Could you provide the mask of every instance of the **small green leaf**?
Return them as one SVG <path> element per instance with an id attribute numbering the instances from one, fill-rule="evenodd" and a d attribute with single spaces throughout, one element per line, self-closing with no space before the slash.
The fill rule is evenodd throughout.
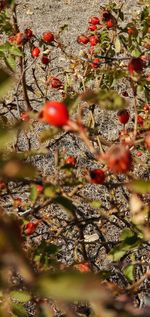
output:
<path id="1" fill-rule="evenodd" d="M 116 53 L 120 53 L 121 49 L 121 43 L 119 37 L 117 37 L 114 44 L 115 46 L 115 51 Z"/>
<path id="2" fill-rule="evenodd" d="M 137 193 L 145 194 L 146 193 L 150 193 L 150 181 L 139 180 L 136 180 L 132 181 L 132 182 L 128 184 L 128 188 L 133 191 Z"/>
<path id="3" fill-rule="evenodd" d="M 15 56 L 18 56 L 19 57 L 23 55 L 20 49 L 16 46 L 12 45 L 9 49 L 9 53 Z"/>
<path id="4" fill-rule="evenodd" d="M 13 71 L 17 70 L 16 69 L 16 63 L 15 58 L 11 55 L 7 56 L 9 57 L 5 57 L 5 62 L 8 67 Z"/>
<path id="5" fill-rule="evenodd" d="M 44 189 L 44 195 L 49 198 L 54 198 L 56 195 L 57 187 L 54 185 L 51 184 L 47 185 Z"/>
<path id="6" fill-rule="evenodd" d="M 123 229 L 120 236 L 120 240 L 124 240 L 130 237 L 133 237 L 135 235 L 134 232 L 133 232 L 128 228 L 124 228 L 126 229 Z"/>
<path id="7" fill-rule="evenodd" d="M 28 317 L 28 314 L 26 310 L 23 305 L 14 303 L 12 305 L 12 310 L 13 314 L 14 314 L 18 317 Z"/>
<path id="8" fill-rule="evenodd" d="M 36 201 L 38 194 L 38 192 L 35 185 L 32 185 L 31 188 L 29 199 L 34 203 Z"/>
<path id="9" fill-rule="evenodd" d="M 31 296 L 28 292 L 24 291 L 15 291 L 15 290 L 11 292 L 10 295 L 11 299 L 17 301 L 21 303 L 27 303 L 29 300 L 30 302 Z"/>
<path id="10" fill-rule="evenodd" d="M 102 203 L 100 200 L 94 200 L 89 203 L 92 208 L 97 209 L 101 207 Z"/>
<path id="11" fill-rule="evenodd" d="M 137 49 L 134 49 L 131 53 L 132 56 L 138 58 L 140 55 L 141 57 L 141 51 L 140 50 L 136 48 Z"/>
<path id="12" fill-rule="evenodd" d="M 132 264 L 130 264 L 126 266 L 123 270 L 123 272 L 125 276 L 129 281 L 133 282 L 134 280 L 134 276 L 135 266 Z"/>
<path id="13" fill-rule="evenodd" d="M 4 97 L 7 94 L 9 89 L 11 88 L 12 78 L 7 72 L 2 69 L 0 69 L 0 98 Z"/>

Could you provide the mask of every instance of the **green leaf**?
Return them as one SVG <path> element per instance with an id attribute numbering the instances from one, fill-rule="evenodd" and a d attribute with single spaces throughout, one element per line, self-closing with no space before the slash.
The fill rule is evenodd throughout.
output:
<path id="1" fill-rule="evenodd" d="M 94 200 L 89 203 L 91 207 L 92 208 L 97 209 L 101 207 L 102 203 L 100 200 Z"/>
<path id="2" fill-rule="evenodd" d="M 35 288 L 38 292 L 38 296 L 43 296 L 56 299 L 63 300 L 72 301 L 77 300 L 81 301 L 82 300 L 96 300 L 106 299 L 106 293 L 105 289 L 100 286 L 100 281 L 101 281 L 98 277 L 92 276 L 94 275 L 89 273 L 71 272 L 63 272 L 59 273 L 49 273 L 41 275 L 38 279 Z"/>
<path id="3" fill-rule="evenodd" d="M 12 312 L 18 317 L 28 317 L 28 314 L 26 310 L 23 305 L 14 303 L 12 305 Z"/>
<path id="4" fill-rule="evenodd" d="M 34 203 L 36 201 L 38 194 L 38 192 L 35 185 L 32 185 L 31 188 L 29 199 Z"/>
<path id="5" fill-rule="evenodd" d="M 124 228 L 126 229 L 123 229 L 120 236 L 120 240 L 124 240 L 130 237 L 133 237 L 135 235 L 133 231 L 132 231 L 128 228 Z"/>
<path id="6" fill-rule="evenodd" d="M 117 37 L 114 44 L 115 48 L 115 51 L 116 53 L 120 53 L 121 49 L 121 43 L 119 37 Z"/>
<path id="7" fill-rule="evenodd" d="M 18 56 L 19 57 L 23 55 L 20 49 L 17 47 L 13 45 L 9 48 L 9 53 L 15 56 Z"/>
<path id="8" fill-rule="evenodd" d="M 74 210 L 75 210 L 75 207 L 71 200 L 66 197 L 59 195 L 61 196 L 59 196 L 56 198 L 55 198 L 54 202 L 62 206 L 67 212 L 68 213 L 70 214 L 68 215 L 72 215 Z"/>
<path id="9" fill-rule="evenodd" d="M 11 75 L 7 73 L 7 72 L 2 69 L 0 69 L 0 98 L 4 97 L 6 95 L 8 91 L 11 87 L 12 79 Z"/>
<path id="10" fill-rule="evenodd" d="M 10 295 L 11 299 L 17 301 L 21 303 L 27 303 L 29 300 L 30 302 L 31 296 L 28 292 L 24 291 L 15 291 L 15 290 L 11 292 Z"/>
<path id="11" fill-rule="evenodd" d="M 137 57 L 137 59 L 140 55 L 141 57 L 141 51 L 140 50 L 136 48 L 137 49 L 134 49 L 131 53 L 131 54 L 133 57 Z"/>
<path id="12" fill-rule="evenodd" d="M 54 198 L 56 196 L 57 188 L 55 185 L 50 184 L 48 185 L 44 188 L 44 195 L 49 198 Z"/>
<path id="13" fill-rule="evenodd" d="M 150 181 L 139 180 L 135 180 L 133 181 L 127 185 L 129 189 L 137 193 L 145 194 L 146 193 L 150 193 Z"/>
<path id="14" fill-rule="evenodd" d="M 126 266 L 123 270 L 123 272 L 125 276 L 129 281 L 133 282 L 134 280 L 134 276 L 135 266 L 132 264 L 130 264 Z"/>
<path id="15" fill-rule="evenodd" d="M 11 69 L 9 70 L 15 71 L 16 69 L 16 62 L 13 56 L 11 55 L 7 56 L 9 57 L 5 57 L 5 61 L 6 65 Z"/>
<path id="16" fill-rule="evenodd" d="M 94 103 L 95 104 L 99 105 L 102 109 L 112 110 L 116 110 L 124 108 L 127 106 L 125 99 L 119 95 L 118 94 L 116 91 L 110 90 L 101 90 L 97 92 L 93 91 L 87 91 L 80 95 L 81 99 L 82 100 L 87 102 L 90 104 Z"/>

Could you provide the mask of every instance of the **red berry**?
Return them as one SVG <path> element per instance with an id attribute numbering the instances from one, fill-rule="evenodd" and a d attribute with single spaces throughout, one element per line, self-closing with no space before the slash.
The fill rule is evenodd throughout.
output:
<path id="1" fill-rule="evenodd" d="M 150 75 L 148 75 L 146 79 L 149 83 L 150 81 Z"/>
<path id="2" fill-rule="evenodd" d="M 89 23 L 95 25 L 99 24 L 100 21 L 98 17 L 94 16 L 89 19 Z"/>
<path id="3" fill-rule="evenodd" d="M 87 262 L 83 262 L 85 263 L 81 263 L 74 266 L 81 272 L 89 272 L 90 270 L 89 264 Z"/>
<path id="4" fill-rule="evenodd" d="M 134 34 L 136 30 L 135 28 L 131 27 L 130 26 L 127 30 L 128 34 Z"/>
<path id="5" fill-rule="evenodd" d="M 74 156 L 70 156 L 66 158 L 65 163 L 65 164 L 75 166 L 76 162 L 76 158 Z"/>
<path id="6" fill-rule="evenodd" d="M 86 35 L 82 34 L 83 35 L 78 36 L 77 41 L 79 44 L 87 44 L 89 41 L 89 39 Z"/>
<path id="7" fill-rule="evenodd" d="M 39 223 L 39 221 L 35 222 L 29 222 L 29 223 L 25 225 L 25 232 L 27 235 L 31 235 L 33 232 L 34 234 L 34 232 L 36 229 Z"/>
<path id="8" fill-rule="evenodd" d="M 143 69 L 143 65 L 144 67 L 143 60 L 142 62 L 141 58 L 132 58 L 129 63 L 128 66 L 128 71 L 129 71 L 131 75 L 135 72 L 141 72 Z"/>
<path id="9" fill-rule="evenodd" d="M 52 88 L 60 89 L 58 88 L 62 87 L 62 82 L 56 77 L 49 77 L 47 83 L 50 83 Z"/>
<path id="10" fill-rule="evenodd" d="M 55 101 L 47 101 L 44 106 L 42 112 L 40 116 L 42 115 L 42 119 L 46 122 L 51 125 L 58 126 L 62 126 L 66 124 L 69 118 L 69 116 L 68 111 L 66 106 L 63 102 Z"/>
<path id="11" fill-rule="evenodd" d="M 98 184 L 103 184 L 105 180 L 105 174 L 103 170 L 101 169 L 93 169 L 95 170 L 91 170 L 90 173 L 90 179 L 91 183 Z"/>
<path id="12" fill-rule="evenodd" d="M 107 28 L 112 28 L 113 26 L 113 20 L 111 18 L 110 20 L 106 21 Z"/>
<path id="13" fill-rule="evenodd" d="M 5 187 L 6 189 L 6 185 L 5 182 L 1 181 L 0 182 L 0 190 L 4 189 Z"/>
<path id="14" fill-rule="evenodd" d="M 148 27 L 147 32 L 150 33 L 150 27 Z"/>
<path id="15" fill-rule="evenodd" d="M 150 105 L 144 105 L 143 110 L 146 112 L 150 110 Z"/>
<path id="16" fill-rule="evenodd" d="M 28 113 L 26 112 L 22 112 L 24 113 L 21 113 L 20 117 L 22 121 L 29 121 L 30 118 Z"/>
<path id="17" fill-rule="evenodd" d="M 37 47 L 36 47 L 32 49 L 32 56 L 34 57 L 38 57 L 40 53 L 40 49 Z"/>
<path id="18" fill-rule="evenodd" d="M 37 192 L 42 192 L 44 187 L 42 186 L 44 185 L 37 184 L 36 187 Z"/>
<path id="19" fill-rule="evenodd" d="M 142 126 L 143 126 L 144 120 L 142 116 L 140 115 L 138 115 L 137 119 L 137 123 Z"/>
<path id="20" fill-rule="evenodd" d="M 41 59 L 41 61 L 44 65 L 48 65 L 50 61 L 50 60 L 47 55 L 43 55 Z"/>
<path id="21" fill-rule="evenodd" d="M 42 39 L 43 41 L 47 43 L 52 43 L 50 42 L 54 41 L 54 37 L 53 33 L 49 32 L 45 32 L 44 34 L 43 32 Z"/>
<path id="22" fill-rule="evenodd" d="M 110 20 L 112 16 L 110 12 L 108 11 L 104 11 L 103 14 L 103 20 L 105 21 L 109 21 Z"/>
<path id="23" fill-rule="evenodd" d="M 28 29 L 25 29 L 24 34 L 25 32 L 25 36 L 27 40 L 30 40 L 31 36 L 32 38 L 33 33 L 31 29 L 30 28 L 26 28 Z"/>
<path id="24" fill-rule="evenodd" d="M 92 63 L 92 67 L 94 68 L 98 68 L 100 64 L 100 59 L 99 58 L 95 58 Z"/>
<path id="25" fill-rule="evenodd" d="M 138 157 L 142 156 L 143 153 L 139 151 L 138 150 L 137 155 Z"/>
<path id="26" fill-rule="evenodd" d="M 150 131 L 148 131 L 147 133 L 146 131 L 145 138 L 145 144 L 148 149 L 150 149 Z"/>
<path id="27" fill-rule="evenodd" d="M 125 109 L 118 111 L 117 115 L 118 119 L 119 122 L 123 124 L 126 124 L 128 121 L 130 116 L 128 111 Z"/>
<path id="28" fill-rule="evenodd" d="M 96 35 L 92 35 L 89 37 L 89 41 L 91 46 L 95 46 L 99 41 L 98 37 Z"/>
<path id="29" fill-rule="evenodd" d="M 88 30 L 93 31 L 97 30 L 97 26 L 95 25 L 90 25 L 88 28 Z"/>
<path id="30" fill-rule="evenodd" d="M 108 166 L 108 167 L 112 172 L 117 173 L 125 173 L 130 170 L 132 162 L 132 157 L 130 152 L 129 149 L 122 145 L 113 145 L 104 155 L 104 161 L 105 159 Z"/>

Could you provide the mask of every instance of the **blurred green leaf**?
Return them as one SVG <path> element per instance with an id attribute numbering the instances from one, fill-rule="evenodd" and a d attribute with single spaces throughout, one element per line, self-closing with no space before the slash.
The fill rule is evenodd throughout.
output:
<path id="1" fill-rule="evenodd" d="M 1 68 L 0 71 L 0 98 L 4 97 L 7 93 L 10 88 L 11 88 L 12 78 L 10 74 L 9 74 Z"/>
<path id="2" fill-rule="evenodd" d="M 2 167 L 0 171 L 0 175 L 1 174 L 7 177 L 12 178 L 16 178 L 20 179 L 25 178 L 33 178 L 37 176 L 37 169 L 32 165 L 28 163 L 26 163 L 16 160 L 9 160 L 9 161 L 5 163 Z"/>
<path id="3" fill-rule="evenodd" d="M 106 299 L 107 293 L 104 288 L 101 287 L 100 283 L 101 279 L 99 279 L 91 274 L 87 273 L 73 272 L 63 272 L 59 273 L 49 273 L 41 275 L 37 281 L 37 284 L 35 285 L 38 295 L 61 300 L 65 300 L 69 301 L 76 300 L 82 301 L 83 300 L 87 300 Z"/>
<path id="4" fill-rule="evenodd" d="M 90 104 L 95 104 L 99 105 L 102 109 L 112 110 L 116 110 L 124 108 L 127 106 L 125 99 L 119 95 L 118 94 L 116 91 L 110 90 L 101 90 L 97 92 L 91 91 L 87 91 L 83 93 L 80 97 L 82 98 L 80 99 L 87 102 Z"/>
<path id="5" fill-rule="evenodd" d="M 128 188 L 133 191 L 137 193 L 141 193 L 142 194 L 146 193 L 150 193 L 150 181 L 139 180 L 136 180 L 132 181 L 132 182 L 128 184 Z"/>
<path id="6" fill-rule="evenodd" d="M 28 314 L 26 310 L 23 305 L 14 303 L 12 305 L 12 312 L 18 317 L 28 317 Z"/>
<path id="7" fill-rule="evenodd" d="M 46 187 L 44 189 L 44 194 L 46 197 L 53 198 L 56 196 L 57 188 L 55 185 L 49 184 L 50 185 L 46 185 Z"/>
<path id="8" fill-rule="evenodd" d="M 132 282 L 133 280 L 134 282 L 134 276 L 135 266 L 132 264 L 130 264 L 126 266 L 123 270 L 123 272 L 125 276 L 128 280 Z"/>
<path id="9" fill-rule="evenodd" d="M 9 68 L 11 69 L 9 70 L 15 71 L 16 69 L 16 63 L 15 58 L 11 55 L 7 56 L 9 57 L 5 57 L 5 62 L 8 67 Z"/>
<path id="10" fill-rule="evenodd" d="M 17 301 L 21 303 L 27 303 L 29 300 L 30 302 L 31 296 L 28 292 L 24 291 L 17 291 L 15 290 L 11 292 L 10 295 L 11 299 Z"/>
<path id="11" fill-rule="evenodd" d="M 136 49 L 132 50 L 131 54 L 132 56 L 137 58 L 141 56 L 141 51 L 139 49 L 135 48 Z"/>
<path id="12" fill-rule="evenodd" d="M 37 190 L 36 185 L 32 185 L 31 187 L 29 199 L 34 203 L 36 200 L 38 195 L 38 191 Z"/>

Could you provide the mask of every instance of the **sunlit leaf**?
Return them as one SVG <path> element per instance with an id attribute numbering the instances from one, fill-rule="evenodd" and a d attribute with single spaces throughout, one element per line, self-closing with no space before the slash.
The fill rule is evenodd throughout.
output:
<path id="1" fill-rule="evenodd" d="M 11 292 L 10 295 L 11 299 L 17 301 L 21 303 L 25 303 L 29 301 L 30 301 L 31 297 L 31 296 L 28 292 L 24 291 L 17 291 L 15 290 Z"/>
<path id="2" fill-rule="evenodd" d="M 29 199 L 34 203 L 36 200 L 38 195 L 38 191 L 37 190 L 36 185 L 32 185 L 31 187 Z"/>
<path id="3" fill-rule="evenodd" d="M 14 303 L 12 305 L 12 312 L 18 317 L 28 317 L 28 314 L 26 310 L 23 305 Z"/>
<path id="4" fill-rule="evenodd" d="M 139 180 L 136 180 L 132 181 L 132 182 L 128 184 L 129 189 L 137 193 L 141 193 L 142 194 L 146 193 L 150 193 L 150 181 Z"/>
<path id="5" fill-rule="evenodd" d="M 126 266 L 123 271 L 124 274 L 127 279 L 132 282 L 133 280 L 134 282 L 134 276 L 135 266 L 132 264 L 130 264 Z"/>
<path id="6" fill-rule="evenodd" d="M 6 95 L 8 91 L 11 87 L 12 82 L 12 78 L 10 74 L 9 74 L 5 71 L 2 69 L 0 69 L 0 98 L 1 98 Z"/>

